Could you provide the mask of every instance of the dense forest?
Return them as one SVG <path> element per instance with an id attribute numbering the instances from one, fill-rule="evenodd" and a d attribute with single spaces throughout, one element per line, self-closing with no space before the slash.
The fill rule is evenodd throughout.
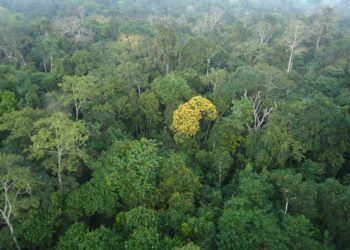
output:
<path id="1" fill-rule="evenodd" d="M 350 1 L 292 0 L 60 0 L 0 0 L 0 249 L 70 249 L 74 250 L 133 249 L 178 250 L 223 249 L 350 249 Z"/>

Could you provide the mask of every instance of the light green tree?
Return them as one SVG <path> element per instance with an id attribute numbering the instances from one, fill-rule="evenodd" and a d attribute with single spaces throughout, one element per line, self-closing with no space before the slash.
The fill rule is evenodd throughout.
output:
<path id="1" fill-rule="evenodd" d="M 65 172 L 72 172 L 76 169 L 76 165 L 79 160 L 84 158 L 86 154 L 85 155 L 84 145 L 88 138 L 88 132 L 83 123 L 79 121 L 75 122 L 69 119 L 66 114 L 59 112 L 54 114 L 48 118 L 41 119 L 34 124 L 37 131 L 31 138 L 33 144 L 30 146 L 30 150 L 32 158 L 41 158 L 47 157 L 48 160 L 45 165 L 55 173 L 57 173 L 60 189 L 62 189 L 62 177 Z"/>
<path id="2" fill-rule="evenodd" d="M 63 81 L 63 82 L 59 84 L 64 93 L 63 97 L 63 101 L 68 105 L 74 102 L 75 114 L 75 119 L 78 120 L 79 118 L 79 113 L 83 111 L 84 105 L 98 95 L 99 91 L 97 85 L 97 79 L 93 76 L 90 75 L 86 76 L 66 76 Z"/>

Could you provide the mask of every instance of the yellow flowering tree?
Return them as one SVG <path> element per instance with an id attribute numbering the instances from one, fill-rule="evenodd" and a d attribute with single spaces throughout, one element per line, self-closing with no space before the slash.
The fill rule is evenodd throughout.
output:
<path id="1" fill-rule="evenodd" d="M 180 142 L 185 139 L 190 138 L 196 135 L 200 128 L 200 122 L 202 119 L 209 120 L 215 120 L 218 114 L 215 106 L 212 102 L 207 99 L 200 96 L 196 96 L 191 99 L 187 102 L 181 105 L 173 114 L 173 118 L 172 129 L 175 134 L 174 138 L 176 142 Z"/>

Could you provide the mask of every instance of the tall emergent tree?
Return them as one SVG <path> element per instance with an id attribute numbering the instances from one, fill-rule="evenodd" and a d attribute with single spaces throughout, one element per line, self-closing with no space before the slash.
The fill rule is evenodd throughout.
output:
<path id="1" fill-rule="evenodd" d="M 287 74 L 292 72 L 295 55 L 296 55 L 304 51 L 305 48 L 301 47 L 302 42 L 305 40 L 305 25 L 302 21 L 296 20 L 292 20 L 287 28 L 284 36 L 283 41 L 288 47 L 288 51 L 290 52 L 287 70 Z"/>
<path id="2" fill-rule="evenodd" d="M 36 134 L 31 137 L 33 143 L 30 148 L 32 158 L 41 158 L 48 157 L 45 163 L 47 167 L 57 174 L 60 189 L 62 190 L 63 186 L 62 182 L 62 178 L 65 172 L 74 172 L 79 161 L 85 157 L 86 153 L 84 149 L 84 145 L 88 138 L 88 132 L 83 123 L 79 121 L 74 122 L 64 113 L 59 112 L 54 114 L 48 118 L 41 119 L 35 123 L 35 127 L 37 130 Z"/>
<path id="3" fill-rule="evenodd" d="M 181 141 L 184 139 L 192 137 L 196 135 L 200 128 L 200 122 L 202 118 L 208 120 L 215 120 L 218 115 L 218 113 L 215 106 L 212 102 L 207 99 L 200 96 L 196 96 L 184 104 L 183 104 L 174 112 L 173 117 L 173 121 L 172 128 L 175 134 L 175 141 Z"/>

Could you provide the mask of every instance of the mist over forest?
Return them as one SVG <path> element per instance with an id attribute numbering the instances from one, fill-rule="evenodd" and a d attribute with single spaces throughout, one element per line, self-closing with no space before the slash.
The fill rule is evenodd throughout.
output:
<path id="1" fill-rule="evenodd" d="M 0 0 L 0 250 L 22 249 L 95 250 L 215 250 L 350 249 L 350 0 L 344 0 L 33 0 Z"/>

